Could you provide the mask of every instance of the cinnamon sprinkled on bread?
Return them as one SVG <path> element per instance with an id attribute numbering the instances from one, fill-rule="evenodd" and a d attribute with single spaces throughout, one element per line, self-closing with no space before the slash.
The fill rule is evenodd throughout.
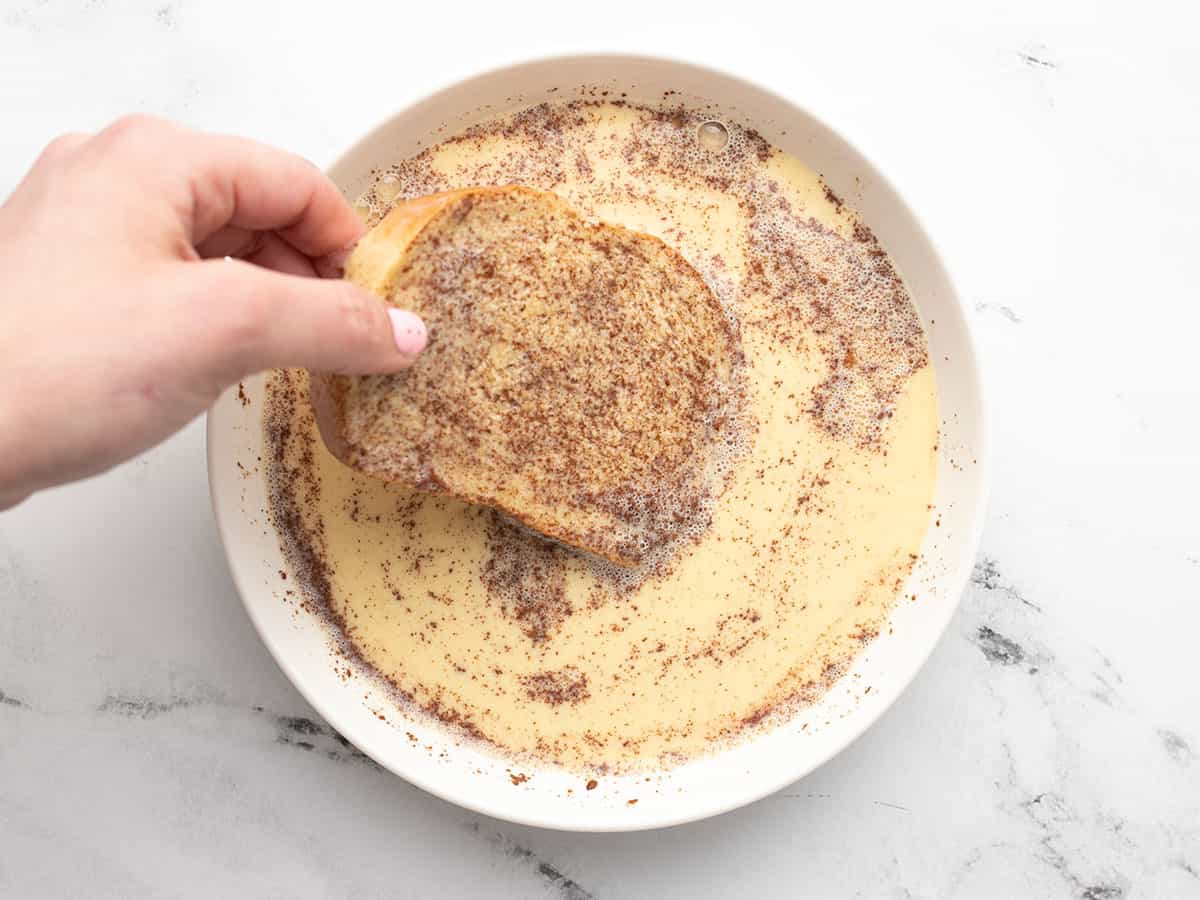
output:
<path id="1" fill-rule="evenodd" d="M 412 369 L 394 375 L 314 377 L 313 397 L 324 441 L 344 463 L 375 477 L 493 507 L 540 533 L 623 566 L 636 566 L 651 552 L 695 527 L 706 514 L 731 425 L 732 386 L 740 355 L 736 330 L 701 276 L 675 251 L 659 239 L 618 226 L 590 223 L 552 193 L 514 186 L 457 190 L 401 202 L 363 239 L 347 264 L 346 278 L 423 317 L 430 332 L 429 346 Z"/>

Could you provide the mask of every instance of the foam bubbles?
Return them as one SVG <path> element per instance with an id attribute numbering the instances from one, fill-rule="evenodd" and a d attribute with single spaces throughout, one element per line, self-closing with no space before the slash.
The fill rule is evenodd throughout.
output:
<path id="1" fill-rule="evenodd" d="M 825 359 L 826 376 L 814 389 L 805 410 L 828 434 L 861 448 L 878 447 L 897 398 L 910 376 L 927 363 L 927 349 L 917 312 L 901 279 L 869 230 L 856 223 L 853 240 L 795 213 L 767 190 L 761 190 L 750 221 L 745 242 L 752 275 L 743 285 L 744 291 L 766 295 L 776 308 L 776 319 L 771 323 L 772 337 L 785 344 L 807 336 Z"/>

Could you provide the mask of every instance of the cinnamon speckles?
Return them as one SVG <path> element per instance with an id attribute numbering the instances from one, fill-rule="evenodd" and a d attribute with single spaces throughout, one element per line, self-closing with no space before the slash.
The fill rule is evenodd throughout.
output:
<path id="1" fill-rule="evenodd" d="M 527 692 L 529 699 L 553 706 L 577 704 L 589 698 L 587 675 L 574 666 L 566 666 L 560 669 L 542 671 L 531 675 L 523 676 L 521 680 Z"/>
<path id="2" fill-rule="evenodd" d="M 806 335 L 828 362 L 830 374 L 812 389 L 800 409 L 830 435 L 864 448 L 879 448 L 898 395 L 910 374 L 928 364 L 924 335 L 909 293 L 870 228 L 857 219 L 834 190 L 822 185 L 823 197 L 846 224 L 847 236 L 796 208 L 764 165 L 776 153 L 757 131 L 721 121 L 724 143 L 716 154 L 694 137 L 714 122 L 707 111 L 678 106 L 655 108 L 623 105 L 637 114 L 635 126 L 611 151 L 631 173 L 647 183 L 659 181 L 685 193 L 707 188 L 740 200 L 743 234 L 739 242 L 746 272 L 739 287 L 716 291 L 733 317 L 751 294 L 771 297 L 773 308 L 748 323 L 767 330 L 774 342 L 794 344 Z M 373 190 L 364 195 L 375 222 L 387 211 L 392 196 L 409 197 L 472 184 L 520 184 L 553 190 L 564 186 L 564 164 L 588 175 L 563 195 L 586 212 L 636 194 L 639 202 L 655 201 L 627 182 L 621 188 L 590 177 L 594 166 L 588 151 L 606 108 L 602 100 L 586 99 L 565 103 L 541 104 L 505 119 L 475 126 L 447 142 L 459 148 L 481 147 L 500 135 L 525 149 L 497 161 L 465 162 L 452 174 L 433 166 L 435 147 L 391 168 L 388 200 Z M 677 245 L 712 280 L 725 267 L 688 252 L 698 235 L 667 229 L 661 236 Z"/>
<path id="3" fill-rule="evenodd" d="M 487 533 L 487 555 L 482 563 L 481 579 L 489 595 L 494 598 L 504 616 L 514 621 L 525 636 L 535 643 L 545 642 L 562 627 L 564 621 L 574 610 L 566 595 L 566 577 L 564 563 L 570 551 L 533 533 L 496 512 L 490 512 Z"/>
<path id="4" fill-rule="evenodd" d="M 800 409 L 831 436 L 863 448 L 879 448 L 897 398 L 912 374 L 928 363 L 924 333 L 906 288 L 869 229 L 856 221 L 851 241 L 813 219 L 793 214 L 782 200 L 767 194 L 755 205 L 747 234 L 747 245 L 754 261 L 742 289 L 768 296 L 772 302 L 769 313 L 758 321 L 776 341 L 787 344 L 803 335 L 825 359 L 829 374 L 812 389 Z"/>
<path id="5" fill-rule="evenodd" d="M 485 122 L 383 172 L 365 200 L 374 221 L 404 197 L 473 185 L 521 183 L 556 191 L 587 220 L 616 222 L 664 239 L 701 275 L 741 345 L 735 401 L 706 423 L 727 449 L 724 466 L 706 470 L 700 491 L 669 477 L 598 489 L 572 481 L 573 429 L 566 430 L 546 471 L 585 501 L 646 525 L 644 533 L 677 535 L 629 569 L 554 543 L 488 508 L 371 479 L 330 458 L 315 435 L 302 377 L 273 377 L 268 384 L 267 438 L 275 522 L 288 549 L 287 581 L 271 579 L 285 604 L 327 611 L 346 652 L 334 662 L 365 682 L 374 666 L 399 700 L 491 745 L 508 760 L 504 789 L 524 790 L 535 765 L 563 765 L 575 772 L 574 797 L 622 808 L 648 794 L 599 784 L 605 778 L 674 767 L 770 728 L 815 733 L 869 694 L 852 665 L 870 642 L 904 639 L 888 620 L 898 597 L 917 594 L 911 577 L 924 535 L 941 512 L 932 508 L 938 425 L 936 385 L 912 301 L 879 242 L 847 203 L 798 161 L 779 152 L 724 110 L 683 108 L 674 94 L 662 110 L 581 101 L 550 104 Z M 621 365 L 573 368 L 599 412 L 638 388 Z M 503 446 L 519 452 L 538 436 L 521 403 L 497 414 Z M 447 252 L 446 279 L 457 265 L 480 267 L 479 296 L 520 275 L 493 261 Z M 603 316 L 621 266 L 613 243 L 585 315 Z M 481 340 L 489 365 L 521 372 L 520 352 L 494 334 Z M 710 120 L 724 124 L 729 141 L 716 152 L 698 144 L 698 128 Z M 993 635 L 973 636 L 990 662 L 1005 666 L 1015 654 Z M 657 414 L 654 403 L 648 413 L 623 418 L 613 438 L 621 448 L 645 447 L 622 432 Z M 643 315 L 638 326 L 673 334 L 674 322 Z M 402 743 L 407 713 L 389 713 Z M 655 476 L 653 454 L 637 463 Z"/>
<path id="6" fill-rule="evenodd" d="M 300 602 L 302 608 L 324 616 L 331 590 L 330 566 L 324 546 L 323 523 L 312 515 L 318 507 L 321 491 L 321 481 L 314 465 L 315 433 L 302 425 L 311 422 L 303 376 L 298 373 L 281 370 L 272 376 L 263 416 L 265 444 L 269 453 L 264 471 L 270 503 L 270 512 L 283 548 L 302 591 Z M 286 570 L 280 570 L 281 580 L 286 580 Z"/>
<path id="7" fill-rule="evenodd" d="M 321 506 L 323 490 L 321 471 L 318 462 L 318 435 L 308 399 L 307 380 L 303 371 L 277 370 L 269 374 L 263 414 L 264 443 L 269 454 L 265 460 L 264 475 L 270 506 L 269 515 L 300 591 L 285 591 L 286 601 L 331 626 L 331 653 L 335 670 L 346 681 L 355 671 L 369 668 L 356 641 L 358 623 L 335 602 L 336 563 L 328 547 L 325 514 Z M 438 690 L 417 696 L 406 686 L 385 676 L 379 679 L 397 705 L 431 717 L 461 734 L 484 741 L 488 738 L 469 715 L 445 705 Z M 389 721 L 383 711 L 371 710 L 378 721 Z M 401 505 L 402 522 L 411 521 Z M 286 570 L 280 570 L 281 581 L 287 581 Z"/>
<path id="8" fill-rule="evenodd" d="M 591 223 L 555 194 L 510 186 L 449 192 L 411 240 L 395 241 L 396 230 L 411 221 L 413 206 L 399 206 L 361 242 L 347 266 L 348 276 L 419 313 L 436 339 L 416 366 L 395 376 L 332 376 L 330 395 L 341 396 L 336 419 L 345 462 L 368 474 L 497 508 L 541 533 L 623 566 L 633 567 L 684 532 L 699 533 L 730 454 L 727 438 L 736 431 L 740 349 L 737 329 L 701 275 L 679 253 L 655 237 L 619 226 Z M 387 279 L 379 280 L 380 259 L 388 259 Z"/>

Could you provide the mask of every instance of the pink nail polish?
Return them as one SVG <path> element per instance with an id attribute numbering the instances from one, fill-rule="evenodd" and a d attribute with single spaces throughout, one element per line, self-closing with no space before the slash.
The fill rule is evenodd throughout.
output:
<path id="1" fill-rule="evenodd" d="M 415 314 L 406 310 L 391 308 L 387 311 L 391 319 L 396 346 L 401 353 L 407 356 L 414 357 L 420 353 L 426 346 L 428 337 L 426 328 L 422 320 Z"/>

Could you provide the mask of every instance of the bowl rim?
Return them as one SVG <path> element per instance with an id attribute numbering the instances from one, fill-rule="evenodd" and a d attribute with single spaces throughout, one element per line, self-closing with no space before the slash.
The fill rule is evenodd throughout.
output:
<path id="1" fill-rule="evenodd" d="M 977 443 L 974 448 L 977 501 L 969 519 L 962 558 L 938 579 L 952 598 L 928 630 L 936 635 L 919 654 L 912 655 L 904 669 L 894 671 L 893 691 L 883 702 L 858 712 L 846 734 L 792 768 L 781 765 L 779 775 L 734 798 L 626 824 L 592 824 L 525 813 L 517 795 L 509 807 L 474 798 L 470 792 L 455 793 L 421 774 L 402 770 L 391 761 L 377 756 L 355 739 L 357 717 L 321 700 L 281 646 L 280 636 L 268 627 L 248 597 L 262 589 L 247 582 L 246 573 L 233 564 L 231 537 L 225 524 L 214 461 L 214 420 L 210 410 L 206 423 L 206 464 L 216 527 L 232 578 L 251 623 L 277 665 L 300 694 L 327 722 L 387 771 L 442 800 L 475 813 L 522 825 L 572 832 L 595 833 L 654 830 L 698 821 L 748 806 L 811 774 L 859 740 L 907 690 L 942 640 L 960 604 L 978 553 L 991 487 L 991 421 L 988 396 L 979 359 L 977 340 L 960 292 L 940 249 L 922 220 L 883 167 L 819 115 L 779 91 L 721 68 L 670 55 L 582 51 L 547 55 L 522 56 L 441 82 L 435 89 L 418 92 L 359 136 L 325 168 L 326 173 L 337 169 L 366 146 L 386 134 L 395 121 L 422 103 L 436 100 L 446 92 L 506 75 L 516 70 L 558 64 L 642 64 L 666 66 L 708 76 L 758 94 L 792 114 L 805 117 L 850 151 L 878 184 L 887 190 L 909 221 L 906 228 L 929 247 L 931 268 L 947 287 L 949 299 L 960 315 L 962 339 L 958 352 L 975 386 Z"/>

